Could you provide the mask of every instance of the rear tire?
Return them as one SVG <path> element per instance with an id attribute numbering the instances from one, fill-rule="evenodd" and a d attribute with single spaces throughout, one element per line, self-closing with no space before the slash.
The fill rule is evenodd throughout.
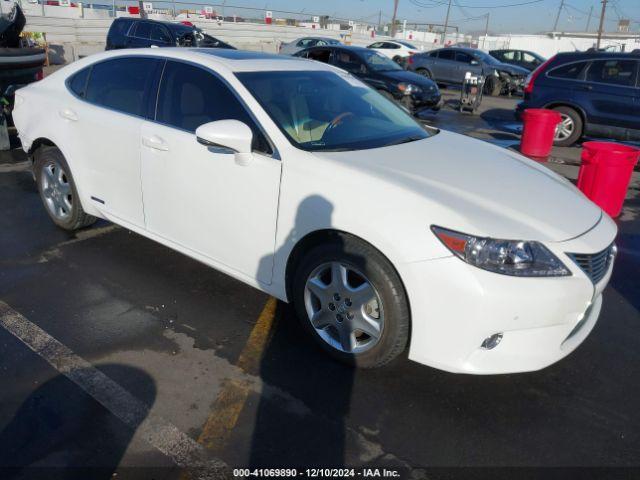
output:
<path id="1" fill-rule="evenodd" d="M 556 129 L 554 140 L 554 146 L 568 147 L 577 142 L 581 137 L 583 133 L 583 120 L 579 113 L 573 108 L 565 106 L 559 106 L 552 109 L 561 114 L 562 118 L 561 122 Z"/>
<path id="2" fill-rule="evenodd" d="M 39 193 L 46 210 L 50 217 L 57 226 L 65 230 L 74 231 L 89 226 L 95 222 L 97 218 L 84 212 L 79 197 L 70 169 L 61 151 L 55 147 L 48 146 L 39 148 L 35 153 L 34 172 Z"/>
<path id="3" fill-rule="evenodd" d="M 425 78 L 432 79 L 432 75 L 431 74 L 428 70 L 423 68 L 420 68 L 416 70 L 416 74 L 417 73 L 425 77 Z"/>
<path id="4" fill-rule="evenodd" d="M 332 238 L 308 251 L 297 265 L 293 278 L 292 299 L 298 318 L 320 347 L 333 357 L 344 363 L 364 368 L 373 368 L 385 365 L 405 350 L 408 341 L 410 317 L 408 301 L 402 282 L 392 265 L 379 251 L 364 242 L 345 234 L 336 233 Z"/>

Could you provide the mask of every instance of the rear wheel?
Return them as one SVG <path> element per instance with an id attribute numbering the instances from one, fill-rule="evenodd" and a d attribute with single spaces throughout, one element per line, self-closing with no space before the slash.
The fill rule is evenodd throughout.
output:
<path id="1" fill-rule="evenodd" d="M 552 108 L 561 115 L 561 121 L 556 128 L 554 139 L 554 146 L 570 146 L 577 142 L 582 135 L 583 129 L 583 122 L 579 113 L 571 107 L 563 106 Z"/>
<path id="2" fill-rule="evenodd" d="M 35 154 L 34 172 L 40 196 L 47 212 L 56 225 L 66 230 L 73 231 L 93 224 L 97 220 L 93 216 L 86 214 L 82 208 L 70 169 L 64 157 L 59 149 L 55 147 L 41 147 Z"/>
<path id="3" fill-rule="evenodd" d="M 497 78 L 493 76 L 489 76 L 485 81 L 484 86 L 484 93 L 491 96 L 499 96 L 503 88 L 503 83 Z"/>
<path id="4" fill-rule="evenodd" d="M 345 363 L 371 369 L 384 365 L 400 354 L 407 346 L 409 327 L 409 309 L 405 291 L 395 270 L 382 254 L 369 245 L 350 236 L 336 234 L 332 240 L 311 249 L 302 259 L 295 271 L 292 288 L 293 300 L 297 315 L 304 327 L 322 348 L 335 358 Z"/>

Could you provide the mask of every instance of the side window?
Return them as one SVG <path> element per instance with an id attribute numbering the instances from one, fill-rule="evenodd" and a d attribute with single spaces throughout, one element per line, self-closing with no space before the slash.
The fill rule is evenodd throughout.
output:
<path id="1" fill-rule="evenodd" d="M 307 58 L 321 62 L 325 63 L 329 63 L 330 60 L 331 50 L 327 49 L 315 49 L 308 52 Z"/>
<path id="2" fill-rule="evenodd" d="M 470 55 L 463 52 L 456 52 L 455 59 L 458 63 L 459 62 L 470 64 L 473 59 L 474 58 Z"/>
<path id="3" fill-rule="evenodd" d="M 399 49 L 401 48 L 400 45 L 392 43 L 386 43 L 386 48 L 393 49 Z"/>
<path id="4" fill-rule="evenodd" d="M 151 26 L 150 36 L 151 40 L 159 41 L 165 43 L 171 43 L 171 37 L 165 26 L 155 24 Z"/>
<path id="5" fill-rule="evenodd" d="M 364 65 L 362 61 L 357 57 L 351 53 L 346 51 L 336 50 L 334 53 L 335 62 L 334 60 L 335 65 L 349 72 L 353 72 L 357 73 L 363 71 Z"/>
<path id="6" fill-rule="evenodd" d="M 79 97 L 84 98 L 86 90 L 87 78 L 88 80 L 91 67 L 87 67 L 73 75 L 69 81 L 68 84 L 69 89 Z"/>
<path id="7" fill-rule="evenodd" d="M 522 58 L 525 62 L 533 64 L 537 62 L 537 58 L 532 55 L 526 52 L 525 51 L 522 55 Z"/>
<path id="8" fill-rule="evenodd" d="M 635 81 L 637 66 L 637 61 L 633 60 L 623 60 L 613 59 L 611 60 L 598 60 L 593 62 L 589 68 L 586 80 L 589 81 L 624 86 L 635 86 Z"/>
<path id="9" fill-rule="evenodd" d="M 439 59 L 448 60 L 454 60 L 455 58 L 455 51 L 451 50 L 441 50 L 438 57 Z"/>
<path id="10" fill-rule="evenodd" d="M 367 47 L 370 48 L 378 49 L 380 48 L 384 48 L 382 42 L 377 42 Z"/>
<path id="11" fill-rule="evenodd" d="M 152 95 L 159 70 L 164 60 L 141 57 L 127 57 L 110 60 L 94 64 L 87 85 L 85 98 L 89 102 L 125 113 L 141 116 L 147 116 L 149 99 Z"/>
<path id="12" fill-rule="evenodd" d="M 437 58 L 438 56 L 439 51 L 438 53 L 438 51 L 434 51 L 428 54 L 430 57 Z"/>
<path id="13" fill-rule="evenodd" d="M 516 52 L 514 51 L 507 51 L 502 53 L 501 57 L 507 60 L 511 60 L 512 61 L 516 60 Z"/>
<path id="14" fill-rule="evenodd" d="M 585 68 L 588 62 L 577 62 L 560 66 L 551 70 L 547 75 L 552 78 L 573 79 L 578 79 L 581 75 Z"/>
<path id="15" fill-rule="evenodd" d="M 246 124 L 252 129 L 254 137 L 252 149 L 270 154 L 272 151 L 264 136 L 253 120 L 227 85 L 210 72 L 194 66 L 177 62 L 167 61 L 160 86 L 156 116 L 156 120 L 171 126 L 192 132 L 199 126 L 209 122 L 228 119 L 238 120 Z"/>
<path id="16" fill-rule="evenodd" d="M 151 28 L 151 24 L 147 22 L 139 22 L 136 27 L 134 36 L 138 38 L 146 39 L 150 39 Z"/>

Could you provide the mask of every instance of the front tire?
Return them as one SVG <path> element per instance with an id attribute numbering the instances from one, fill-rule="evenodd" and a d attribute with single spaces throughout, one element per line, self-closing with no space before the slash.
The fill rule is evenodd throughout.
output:
<path id="1" fill-rule="evenodd" d="M 297 315 L 303 326 L 321 347 L 333 357 L 347 364 L 365 368 L 375 368 L 386 364 L 403 352 L 408 342 L 410 316 L 408 302 L 403 285 L 394 268 L 384 256 L 370 245 L 345 234 L 334 234 L 330 240 L 309 250 L 298 264 L 293 277 L 292 298 Z"/>
<path id="2" fill-rule="evenodd" d="M 57 226 L 65 230 L 72 231 L 89 226 L 95 222 L 96 218 L 85 213 L 80 202 L 79 196 L 69 167 L 61 151 L 55 147 L 42 147 L 35 152 L 34 172 L 39 193 L 46 210 L 50 217 Z"/>
<path id="3" fill-rule="evenodd" d="M 500 96 L 503 88 L 503 83 L 498 79 L 490 75 L 485 81 L 484 88 L 484 93 L 491 96 Z"/>

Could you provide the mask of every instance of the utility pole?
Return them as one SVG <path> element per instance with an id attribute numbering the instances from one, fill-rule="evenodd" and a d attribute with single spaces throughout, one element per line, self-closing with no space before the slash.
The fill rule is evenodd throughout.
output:
<path id="1" fill-rule="evenodd" d="M 141 0 L 139 0 L 138 5 L 139 3 L 139 12 L 140 18 L 144 18 L 145 20 L 147 17 L 147 13 L 144 9 L 143 1 Z"/>
<path id="2" fill-rule="evenodd" d="M 600 48 L 601 39 L 603 31 L 605 16 L 607 1 L 609 0 L 602 0 L 602 7 L 599 25 L 598 32 L 597 40 L 596 49 Z"/>
<path id="3" fill-rule="evenodd" d="M 378 23 L 378 31 L 379 33 L 382 29 L 381 20 L 382 16 L 382 12 L 383 11 L 379 10 Z"/>
<path id="4" fill-rule="evenodd" d="M 399 0 L 394 0 L 394 6 L 392 18 L 391 32 L 390 33 L 392 38 L 395 37 L 396 29 L 396 19 L 397 11 Z"/>
<path id="5" fill-rule="evenodd" d="M 449 0 L 448 5 L 446 16 L 442 38 L 442 45 L 444 46 L 446 38 L 446 35 L 448 24 L 452 0 Z"/>
<path id="6" fill-rule="evenodd" d="M 586 30 L 584 31 L 588 32 L 589 30 L 591 20 L 593 11 L 593 6 L 591 6 L 586 27 Z"/>
<path id="7" fill-rule="evenodd" d="M 564 0 L 561 0 L 557 15 L 555 20 L 553 30 L 554 32 L 557 31 L 557 28 L 561 13 L 564 6 Z"/>
<path id="8" fill-rule="evenodd" d="M 488 12 L 486 15 L 485 36 L 484 34 L 483 48 L 486 48 L 486 44 L 489 28 L 490 13 Z"/>

